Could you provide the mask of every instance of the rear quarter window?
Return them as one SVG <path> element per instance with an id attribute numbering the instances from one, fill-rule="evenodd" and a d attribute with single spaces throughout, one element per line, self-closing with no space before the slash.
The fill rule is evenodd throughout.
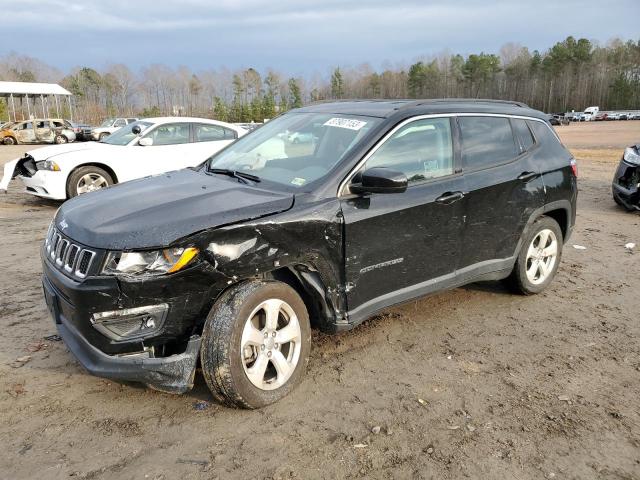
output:
<path id="1" fill-rule="evenodd" d="M 471 116 L 467 117 L 458 117 L 461 134 L 461 148 L 463 168 L 470 170 L 486 168 L 507 162 L 518 156 L 519 151 L 514 138 L 509 119 L 504 117 L 494 117 Z"/>
<path id="2" fill-rule="evenodd" d="M 534 146 L 535 141 L 529 128 L 525 120 L 521 119 L 512 119 L 514 129 L 518 137 L 524 152 L 529 150 Z"/>

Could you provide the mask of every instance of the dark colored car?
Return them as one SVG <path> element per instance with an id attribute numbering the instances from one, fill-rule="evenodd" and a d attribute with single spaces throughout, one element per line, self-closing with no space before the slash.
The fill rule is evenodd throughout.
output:
<path id="1" fill-rule="evenodd" d="M 548 286 L 558 269 L 563 245 L 574 227 L 577 190 L 576 164 L 547 121 L 548 116 L 519 103 L 471 100 L 430 100 L 422 101 L 355 101 L 320 104 L 297 109 L 272 120 L 196 167 L 129 182 L 69 200 L 59 210 L 42 247 L 44 295 L 63 341 L 90 373 L 107 378 L 141 382 L 163 391 L 184 392 L 192 387 L 198 358 L 214 398 L 228 405 L 257 408 L 282 398 L 302 379 L 310 350 L 310 326 L 329 333 L 351 329 L 383 309 L 424 295 L 478 281 L 506 279 L 517 292 L 534 295 Z M 311 131 L 318 141 L 298 144 L 287 142 L 285 132 Z"/>
<path id="2" fill-rule="evenodd" d="M 628 210 L 640 210 L 640 144 L 626 148 L 615 174 L 612 185 L 612 191 L 615 202 Z"/>
<path id="3" fill-rule="evenodd" d="M 81 124 L 66 120 L 65 121 L 72 129 L 76 135 L 76 141 L 86 141 L 91 140 L 91 133 L 92 127 L 87 124 Z"/>

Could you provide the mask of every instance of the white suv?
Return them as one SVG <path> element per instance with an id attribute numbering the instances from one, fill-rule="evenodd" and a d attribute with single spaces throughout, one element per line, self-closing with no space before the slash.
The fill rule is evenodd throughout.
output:
<path id="1" fill-rule="evenodd" d="M 91 134 L 92 139 L 97 141 L 103 139 L 120 128 L 134 122 L 138 120 L 138 118 L 106 118 L 100 126 L 92 129 Z"/>

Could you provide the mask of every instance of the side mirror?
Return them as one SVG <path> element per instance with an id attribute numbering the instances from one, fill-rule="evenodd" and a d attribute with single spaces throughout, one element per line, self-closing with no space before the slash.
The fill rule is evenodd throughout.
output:
<path id="1" fill-rule="evenodd" d="M 152 146 L 153 144 L 153 139 L 148 137 L 144 137 L 144 138 L 139 139 L 138 144 L 141 146 Z"/>
<path id="2" fill-rule="evenodd" d="M 405 174 L 385 167 L 373 167 L 366 170 L 358 177 L 358 183 L 352 183 L 349 187 L 351 192 L 356 193 L 401 193 L 407 190 L 408 180 Z"/>
<path id="3" fill-rule="evenodd" d="M 141 129 L 140 125 L 136 125 L 132 127 L 132 133 L 136 135 L 139 135 L 142 131 L 142 127 Z"/>

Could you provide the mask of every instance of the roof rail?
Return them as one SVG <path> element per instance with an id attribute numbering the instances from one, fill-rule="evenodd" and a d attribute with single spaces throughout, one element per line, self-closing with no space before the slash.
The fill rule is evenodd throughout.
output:
<path id="1" fill-rule="evenodd" d="M 490 99 L 468 98 L 442 98 L 440 99 L 427 99 L 420 101 L 417 104 L 419 105 L 427 103 L 445 103 L 458 102 L 463 103 L 467 102 L 476 103 L 494 103 L 501 104 L 512 105 L 524 108 L 529 108 L 529 106 L 522 102 L 508 100 Z"/>

